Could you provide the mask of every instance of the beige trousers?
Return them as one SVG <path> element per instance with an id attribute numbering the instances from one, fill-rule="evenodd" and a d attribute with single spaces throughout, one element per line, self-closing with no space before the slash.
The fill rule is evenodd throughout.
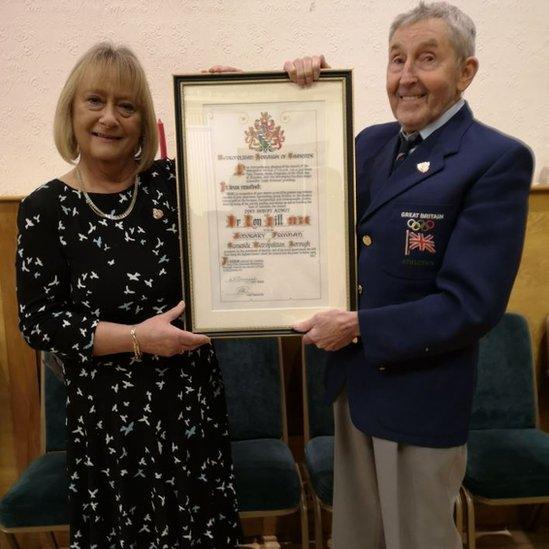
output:
<path id="1" fill-rule="evenodd" d="M 334 485 L 332 540 L 332 549 L 457 549 L 463 546 L 453 520 L 454 503 L 465 472 L 466 462 L 466 445 L 450 448 L 429 448 L 407 445 L 367 436 L 355 427 L 351 421 L 346 391 L 343 391 L 334 404 L 335 430 Z"/>

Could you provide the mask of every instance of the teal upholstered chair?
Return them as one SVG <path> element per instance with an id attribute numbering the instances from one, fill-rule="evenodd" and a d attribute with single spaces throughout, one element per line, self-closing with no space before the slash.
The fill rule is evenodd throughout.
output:
<path id="1" fill-rule="evenodd" d="M 314 505 L 315 537 L 315 545 L 317 549 L 322 549 L 323 545 L 322 510 L 332 513 L 333 483 L 334 422 L 332 406 L 325 404 L 323 399 L 324 389 L 324 373 L 326 365 L 327 352 L 318 349 L 313 345 L 302 345 L 304 421 L 305 467 L 308 485 Z"/>
<path id="2" fill-rule="evenodd" d="M 279 338 L 239 338 L 235 339 L 219 339 L 214 342 L 225 385 L 231 434 L 232 453 L 235 471 L 237 496 L 240 514 L 243 518 L 277 516 L 299 512 L 301 521 L 301 540 L 303 549 L 308 547 L 308 533 L 307 510 L 299 469 L 287 444 L 288 440 L 285 410 L 285 399 L 282 364 L 281 343 Z"/>
<path id="3" fill-rule="evenodd" d="M 474 500 L 489 505 L 543 504 L 549 501 L 549 434 L 539 431 L 538 422 L 537 396 L 532 356 L 530 334 L 527 322 L 521 315 L 507 313 L 493 330 L 481 340 L 476 394 L 474 400 L 468 448 L 468 464 L 462 492 L 467 504 L 467 533 L 469 549 L 475 548 L 475 529 Z"/>
<path id="4" fill-rule="evenodd" d="M 44 362 L 56 360 L 50 355 L 44 353 L 41 368 L 41 393 L 42 455 L 31 463 L 16 482 L 0 501 L 0 529 L 3 533 L 9 547 L 15 548 L 19 547 L 16 537 L 17 533 L 40 532 L 51 547 L 57 547 L 54 531 L 68 531 L 68 507 L 67 503 L 68 485 L 65 473 L 65 388 L 63 383 Z"/>
<path id="5" fill-rule="evenodd" d="M 317 349 L 314 345 L 303 345 L 302 350 L 303 376 L 304 416 L 305 468 L 307 476 L 307 484 L 311 491 L 314 504 L 315 530 L 315 543 L 316 549 L 323 549 L 322 509 L 332 514 L 333 490 L 334 442 L 334 423 L 332 406 L 328 405 L 324 402 L 324 374 L 328 352 Z M 463 528 L 463 513 L 461 499 L 456 498 L 455 517 L 457 528 L 461 532 Z"/>

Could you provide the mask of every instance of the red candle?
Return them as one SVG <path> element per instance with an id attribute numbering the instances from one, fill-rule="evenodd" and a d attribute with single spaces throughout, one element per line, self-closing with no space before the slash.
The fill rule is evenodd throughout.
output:
<path id="1" fill-rule="evenodd" d="M 163 160 L 167 158 L 167 151 L 165 134 L 164 130 L 164 126 L 161 120 L 162 119 L 158 119 L 157 125 L 158 127 L 158 131 L 160 151 L 160 156 Z"/>

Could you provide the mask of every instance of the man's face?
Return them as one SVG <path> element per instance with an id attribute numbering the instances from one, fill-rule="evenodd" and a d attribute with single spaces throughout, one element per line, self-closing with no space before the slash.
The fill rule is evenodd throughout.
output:
<path id="1" fill-rule="evenodd" d="M 437 18 L 432 18 L 396 29 L 390 41 L 387 74 L 387 92 L 393 114 L 407 132 L 419 131 L 435 120 L 453 104 L 457 101 L 476 73 L 477 63 L 475 57 L 459 62 L 449 36 L 449 30 L 445 22 Z"/>

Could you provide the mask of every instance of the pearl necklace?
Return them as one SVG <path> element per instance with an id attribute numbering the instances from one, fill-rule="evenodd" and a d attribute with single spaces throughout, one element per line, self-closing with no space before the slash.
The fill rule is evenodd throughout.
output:
<path id="1" fill-rule="evenodd" d="M 83 194 L 86 202 L 92 211 L 101 217 L 111 220 L 116 221 L 126 218 L 132 211 L 136 203 L 140 181 L 139 176 L 135 178 L 133 194 L 128 208 L 120 214 L 112 214 L 106 213 L 99 209 L 85 190 L 84 181 L 81 172 L 77 166 L 75 170 L 80 190 Z"/>

